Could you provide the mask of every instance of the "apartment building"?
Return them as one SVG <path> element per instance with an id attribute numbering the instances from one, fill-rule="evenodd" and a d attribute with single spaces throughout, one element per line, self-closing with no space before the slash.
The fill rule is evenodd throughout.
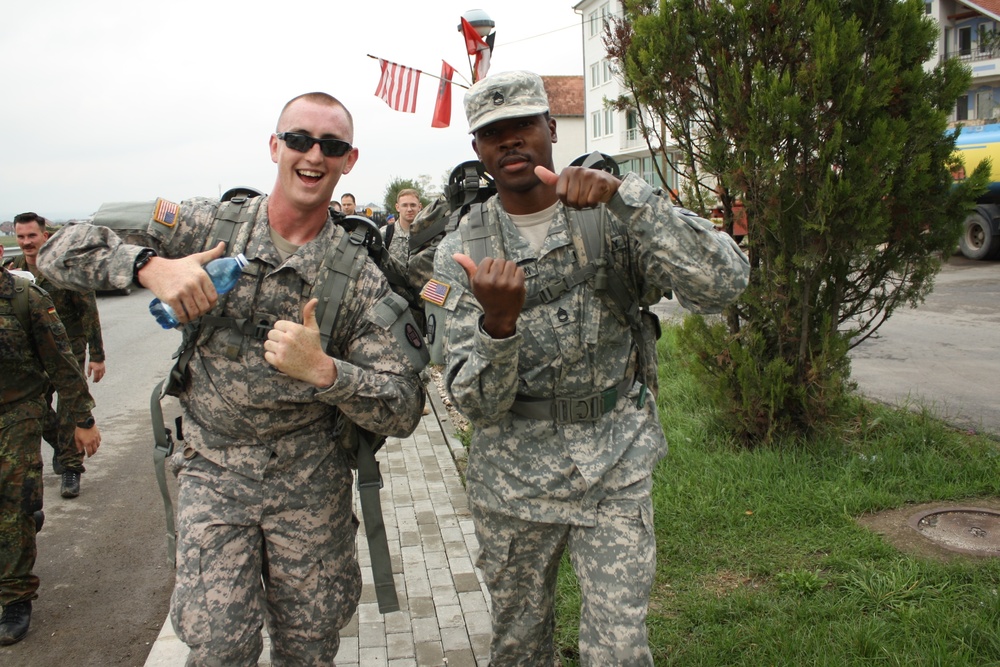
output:
<path id="1" fill-rule="evenodd" d="M 960 97 L 950 119 L 968 126 L 1000 122 L 1000 24 L 1000 0 L 929 0 L 924 3 L 926 13 L 937 21 L 940 28 L 937 53 L 927 64 L 928 68 L 948 59 L 959 58 L 971 68 L 973 80 L 966 94 Z"/>
<path id="2" fill-rule="evenodd" d="M 668 183 L 662 183 L 654 166 L 654 153 L 658 153 L 659 143 L 655 142 L 651 153 L 640 131 L 639 110 L 617 111 L 608 106 L 607 101 L 615 99 L 626 92 L 612 62 L 608 57 L 604 43 L 605 25 L 611 16 L 622 17 L 622 9 L 619 0 L 583 0 L 572 7 L 582 18 L 584 69 L 586 139 L 586 152 L 599 151 L 614 158 L 624 173 L 637 171 L 644 180 L 655 186 L 666 186 L 672 189 L 677 189 L 677 177 L 668 166 L 660 165 Z"/>

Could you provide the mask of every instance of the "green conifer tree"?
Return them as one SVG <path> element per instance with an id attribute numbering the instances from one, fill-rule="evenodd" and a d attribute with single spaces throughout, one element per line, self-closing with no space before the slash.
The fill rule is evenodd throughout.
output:
<path id="1" fill-rule="evenodd" d="M 683 191 L 695 194 L 685 205 L 698 209 L 711 201 L 721 201 L 728 230 L 732 231 L 734 204 L 743 203 L 748 221 L 747 251 L 751 259 L 751 285 L 721 325 L 687 317 L 684 340 L 698 355 L 725 405 L 735 431 L 750 445 L 781 435 L 803 434 L 835 415 L 851 385 L 848 351 L 869 336 L 900 306 L 917 305 L 929 292 L 943 259 L 954 251 L 966 212 L 988 177 L 983 166 L 957 187 L 952 182 L 954 139 L 947 127 L 948 115 L 971 80 L 967 69 L 955 59 L 924 67 L 935 54 L 938 32 L 920 0 L 624 0 L 624 18 L 610 22 L 605 44 L 631 94 L 614 102 L 619 108 L 644 107 L 653 117 L 641 127 L 653 146 L 676 146 L 683 157 L 676 167 L 686 180 Z"/>

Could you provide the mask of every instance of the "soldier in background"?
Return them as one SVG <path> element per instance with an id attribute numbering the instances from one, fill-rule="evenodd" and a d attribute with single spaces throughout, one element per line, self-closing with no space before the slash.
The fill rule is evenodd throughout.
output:
<path id="1" fill-rule="evenodd" d="M 410 226 L 422 207 L 419 194 L 415 189 L 408 188 L 398 191 L 396 199 L 395 208 L 399 215 L 383 229 L 383 233 L 388 251 L 400 268 L 402 275 L 406 275 L 409 256 L 409 242 Z"/>
<path id="2" fill-rule="evenodd" d="M 9 263 L 9 268 L 31 271 L 36 283 L 48 293 L 65 328 L 74 354 L 80 366 L 95 383 L 100 382 L 106 371 L 105 356 L 101 327 L 95 292 L 60 289 L 50 282 L 38 268 L 36 263 L 39 250 L 50 235 L 45 219 L 32 211 L 14 216 L 14 226 L 17 243 L 23 254 Z M 49 419 L 43 436 L 53 447 L 53 467 L 55 472 L 61 475 L 61 497 L 74 498 L 80 494 L 81 475 L 85 472 L 82 453 L 74 445 L 75 423 L 60 396 L 54 420 Z M 51 406 L 52 391 L 50 387 L 48 398 Z"/>
<path id="3" fill-rule="evenodd" d="M 356 200 L 354 195 L 350 193 L 346 193 L 341 196 L 341 205 L 342 213 L 346 216 L 356 214 Z"/>
<path id="4" fill-rule="evenodd" d="M 100 444 L 100 434 L 91 412 L 94 406 L 87 384 L 51 300 L 42 289 L 34 286 L 19 286 L 7 268 L 0 268 L 0 339 L 0 604 L 4 608 L 0 617 L 0 646 L 19 642 L 28 633 L 33 600 L 37 598 L 39 578 L 31 573 L 37 552 L 35 536 L 42 518 L 42 476 L 41 443 L 42 424 L 46 413 L 46 391 L 50 383 L 56 387 L 60 400 L 74 424 L 74 446 L 82 455 L 93 456 Z M 26 307 L 22 313 L 18 308 L 18 298 Z M 18 289 L 27 291 L 27 299 L 18 294 Z M 4 252 L 0 245 L 0 260 Z"/>
<path id="5" fill-rule="evenodd" d="M 671 289 L 682 305 L 699 312 L 717 312 L 740 295 L 748 281 L 749 263 L 732 239 L 693 219 L 680 217 L 667 199 L 632 172 L 622 180 L 603 170 L 569 166 L 556 174 L 551 151 L 557 133 L 541 79 L 531 72 L 508 72 L 481 79 L 465 95 L 473 148 L 496 184 L 497 195 L 472 208 L 457 230 L 445 237 L 434 255 L 434 276 L 446 314 L 444 378 L 449 396 L 474 426 L 466 481 L 480 550 L 478 561 L 491 597 L 491 666 L 554 664 L 554 595 L 561 556 L 567 551 L 581 587 L 580 662 L 593 665 L 652 665 L 645 623 L 656 555 L 651 496 L 653 468 L 668 450 L 653 397 L 646 396 L 650 370 L 641 362 L 648 340 L 633 333 L 628 320 L 628 306 L 650 305 Z M 581 227 L 597 223 L 604 251 L 588 261 L 604 270 L 607 284 L 619 279 L 634 303 L 617 303 L 593 274 L 587 279 L 575 241 L 583 241 Z M 495 252 L 475 261 L 469 256 L 485 242 Z M 573 209 L 597 209 L 591 216 Z"/>

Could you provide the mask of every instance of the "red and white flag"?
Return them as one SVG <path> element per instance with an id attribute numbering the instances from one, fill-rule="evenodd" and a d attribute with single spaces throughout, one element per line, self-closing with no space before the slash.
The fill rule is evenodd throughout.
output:
<path id="1" fill-rule="evenodd" d="M 385 101 L 388 106 L 394 110 L 411 113 L 416 112 L 416 103 L 419 78 L 421 71 L 391 62 L 379 59 L 382 73 L 375 95 Z"/>
<path id="2" fill-rule="evenodd" d="M 462 16 L 461 21 L 464 37 L 466 42 L 467 52 L 470 55 L 475 55 L 475 60 L 473 78 L 474 83 L 486 77 L 490 65 L 491 47 L 484 38 L 480 36 L 473 26 Z"/>
<path id="3" fill-rule="evenodd" d="M 451 109 L 451 95 L 452 77 L 454 73 L 454 68 L 444 61 L 442 61 L 442 69 L 432 123 L 432 128 L 444 128 L 449 127 L 450 123 Z"/>

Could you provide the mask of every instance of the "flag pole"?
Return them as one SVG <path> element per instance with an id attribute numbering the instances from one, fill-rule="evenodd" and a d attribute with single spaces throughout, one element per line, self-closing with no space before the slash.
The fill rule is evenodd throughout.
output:
<path id="1" fill-rule="evenodd" d="M 400 64 L 369 54 L 365 54 L 370 58 L 387 62 L 387 63 L 399 65 Z M 446 80 L 440 77 L 421 70 L 415 70 L 420 72 L 421 75 L 431 77 L 440 80 Z M 468 89 L 470 87 L 452 80 L 447 80 L 448 83 L 458 86 L 464 89 Z M 415 69 L 414 67 L 409 69 Z"/>

